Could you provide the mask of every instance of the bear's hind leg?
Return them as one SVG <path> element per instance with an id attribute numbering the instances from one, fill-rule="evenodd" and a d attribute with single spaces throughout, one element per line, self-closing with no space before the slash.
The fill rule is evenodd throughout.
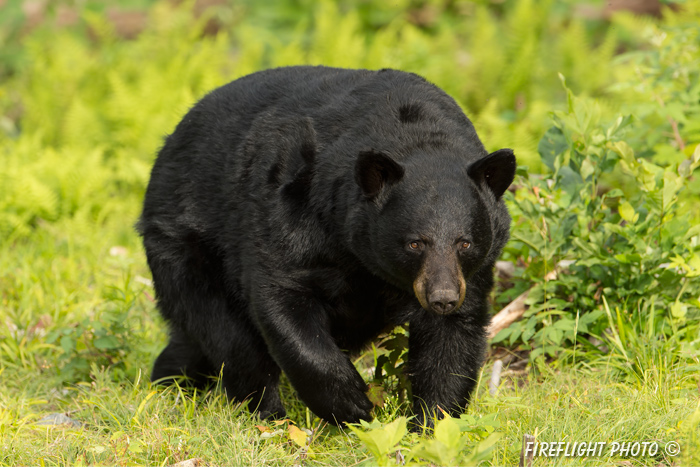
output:
<path id="1" fill-rule="evenodd" d="M 216 371 L 204 354 L 197 343 L 193 341 L 182 331 L 174 329 L 171 331 L 170 342 L 157 358 L 152 371 L 151 380 L 160 384 L 170 385 L 179 377 L 185 377 L 184 384 L 201 389 L 205 389 L 213 384 L 213 377 L 216 376 Z"/>
<path id="2" fill-rule="evenodd" d="M 153 278 L 159 309 L 173 331 L 170 343 L 157 359 L 151 379 L 185 374 L 197 383 L 208 382 L 207 376 L 222 376 L 222 385 L 229 398 L 240 402 L 250 398 L 249 409 L 258 410 L 261 417 L 285 416 L 278 389 L 280 369 L 270 355 L 260 334 L 247 317 L 246 303 L 224 281 L 225 274 L 219 253 L 194 233 L 178 241 L 171 237 L 164 236 L 156 229 L 144 228 L 144 243 Z"/>
<path id="3" fill-rule="evenodd" d="M 229 326 L 225 349 L 225 353 L 222 357 L 223 363 L 222 380 L 223 386 L 229 398 L 240 401 L 248 399 L 250 411 L 256 410 L 261 418 L 283 418 L 287 415 L 280 398 L 278 386 L 281 370 L 272 358 L 262 337 L 245 316 L 237 315 L 235 319 L 235 326 Z"/>
<path id="4" fill-rule="evenodd" d="M 260 418 L 284 418 L 286 414 L 280 398 L 278 389 L 280 373 L 280 369 L 269 354 L 262 338 L 257 331 L 248 323 L 247 319 L 234 313 L 220 313 L 218 319 L 208 322 L 210 329 L 205 325 L 208 314 L 203 313 L 198 316 L 200 325 L 197 330 L 201 345 L 173 326 L 170 342 L 156 360 L 151 377 L 152 381 L 171 385 L 178 377 L 184 376 L 186 384 L 201 389 L 214 384 L 217 377 L 221 376 L 223 388 L 230 399 L 238 402 L 249 400 L 249 407 L 251 411 L 257 410 Z M 212 307 L 207 310 L 212 313 Z"/>

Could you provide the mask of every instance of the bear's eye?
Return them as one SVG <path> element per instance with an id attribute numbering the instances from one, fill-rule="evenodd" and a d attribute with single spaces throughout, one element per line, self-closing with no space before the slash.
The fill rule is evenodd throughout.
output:
<path id="1" fill-rule="evenodd" d="M 462 249 L 469 249 L 471 245 L 471 243 L 467 241 L 462 241 L 460 246 L 461 246 Z"/>
<path id="2" fill-rule="evenodd" d="M 416 251 L 420 250 L 422 245 L 421 246 L 421 242 L 417 241 L 412 241 L 408 243 L 409 250 L 410 249 Z"/>

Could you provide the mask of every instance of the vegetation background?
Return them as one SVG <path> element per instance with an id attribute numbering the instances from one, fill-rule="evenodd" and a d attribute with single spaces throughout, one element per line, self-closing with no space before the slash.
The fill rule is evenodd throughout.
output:
<path id="1" fill-rule="evenodd" d="M 0 465 L 168 465 L 194 457 L 209 465 L 457 465 L 516 465 L 525 433 L 542 442 L 655 442 L 661 447 L 652 456 L 606 451 L 601 456 L 536 458 L 537 465 L 700 465 L 700 392 L 698 316 L 700 309 L 700 1 L 502 0 L 266 0 L 118 0 L 0 0 Z M 408 388 L 400 371 L 404 361 L 405 333 L 400 327 L 357 359 L 357 365 L 371 384 L 376 421 L 345 431 L 324 425 L 299 402 L 288 383 L 283 389 L 289 420 L 262 423 L 218 392 L 200 394 L 151 387 L 147 379 L 152 362 L 165 343 L 165 328 L 156 311 L 144 253 L 134 229 L 151 165 L 162 140 L 194 102 L 214 87 L 259 69 L 303 63 L 347 67 L 396 68 L 419 73 L 452 94 L 473 121 L 487 148 L 514 147 L 520 164 L 514 190 L 506 195 L 515 223 L 493 300 L 495 311 L 527 291 L 525 316 L 494 337 L 490 357 L 466 415 L 440 422 L 433 434 L 406 432 Z M 506 364 L 499 388 L 490 392 L 487 382 L 495 358 Z M 664 448 L 677 442 L 681 453 Z"/>

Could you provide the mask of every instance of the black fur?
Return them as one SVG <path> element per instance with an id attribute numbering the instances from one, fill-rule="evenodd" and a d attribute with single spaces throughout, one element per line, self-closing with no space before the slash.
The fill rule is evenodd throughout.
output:
<path id="1" fill-rule="evenodd" d="M 510 219 L 501 196 L 514 177 L 515 159 L 510 149 L 488 155 L 470 122 L 450 96 L 417 75 L 391 70 L 348 70 L 319 67 L 289 67 L 252 74 L 213 91 L 191 109 L 167 139 L 155 162 L 139 225 L 153 277 L 160 311 L 170 325 L 171 341 L 155 363 L 153 380 L 187 374 L 198 385 L 223 370 L 223 385 L 229 397 L 238 400 L 250 399 L 262 416 L 285 416 L 277 387 L 283 370 L 304 402 L 320 417 L 335 423 L 367 419 L 372 406 L 365 394 L 366 386 L 345 351 L 355 352 L 389 325 L 409 322 L 410 377 L 419 420 L 438 406 L 454 414 L 466 407 L 483 359 L 493 266 L 508 238 Z"/>

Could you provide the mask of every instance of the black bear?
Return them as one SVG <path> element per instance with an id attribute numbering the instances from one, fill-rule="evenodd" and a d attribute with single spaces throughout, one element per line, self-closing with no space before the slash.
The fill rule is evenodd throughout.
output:
<path id="1" fill-rule="evenodd" d="M 315 414 L 332 423 L 353 422 L 369 418 L 372 406 L 366 394 L 366 385 L 348 357 L 387 328 L 405 322 L 409 327 L 408 366 L 418 423 L 428 422 L 439 407 L 452 414 L 465 409 L 484 357 L 489 294 L 493 286 L 493 266 L 509 236 L 510 218 L 501 196 L 513 181 L 517 162 L 510 148 L 488 154 L 469 119 L 445 92 L 415 74 L 387 69 L 376 71 L 301 66 L 266 70 L 239 79 L 210 92 L 187 113 L 161 148 L 154 165 L 139 224 L 161 314 L 169 324 L 171 341 L 155 362 L 152 380 L 185 375 L 198 385 L 221 373 L 226 395 L 238 401 L 249 399 L 261 417 L 286 415 L 277 386 L 283 370 L 300 397 Z"/>

